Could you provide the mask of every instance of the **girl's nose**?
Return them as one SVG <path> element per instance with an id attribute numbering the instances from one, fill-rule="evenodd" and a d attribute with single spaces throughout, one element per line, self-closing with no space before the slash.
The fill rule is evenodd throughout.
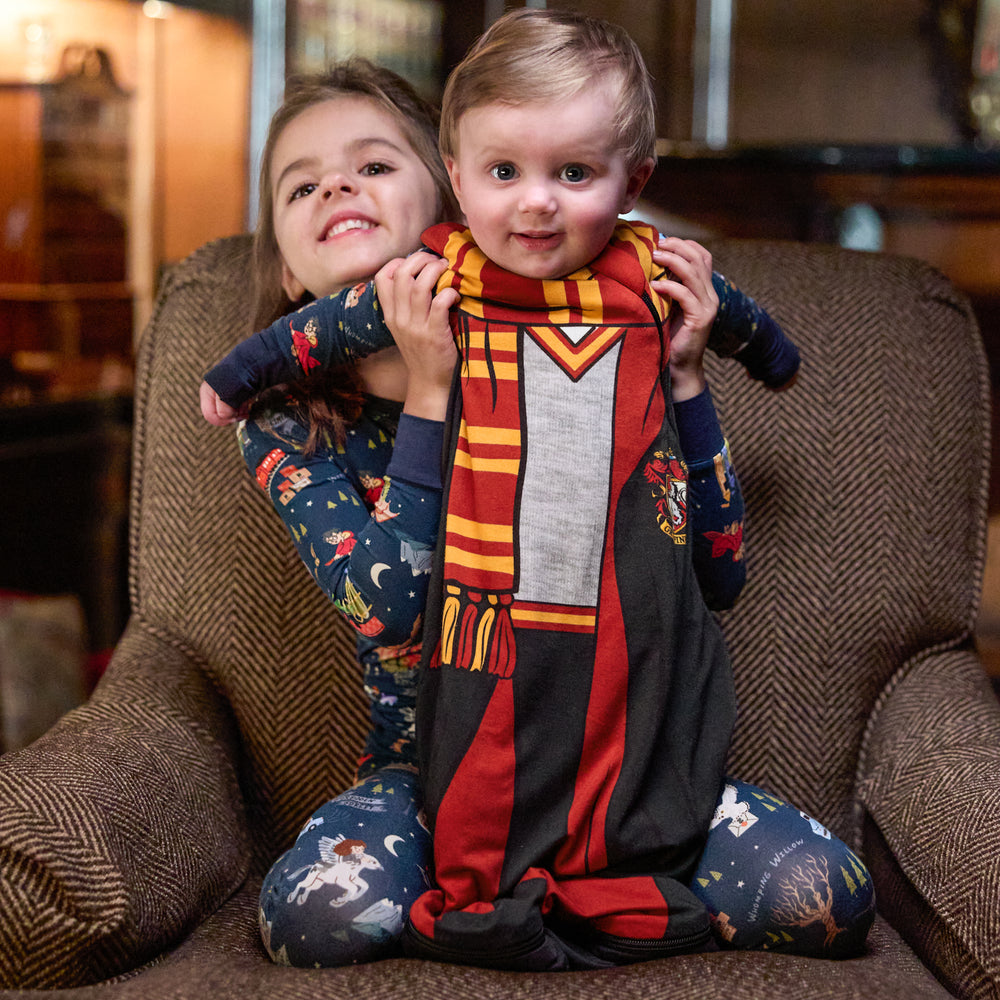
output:
<path id="1" fill-rule="evenodd" d="M 322 194 L 324 199 L 329 199 L 335 194 L 347 194 L 356 193 L 357 187 L 348 175 L 338 171 L 331 173 L 324 177 L 322 187 Z"/>

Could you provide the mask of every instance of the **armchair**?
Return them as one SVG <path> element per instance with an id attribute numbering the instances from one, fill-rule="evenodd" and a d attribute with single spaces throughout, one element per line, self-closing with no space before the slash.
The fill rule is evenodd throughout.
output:
<path id="1" fill-rule="evenodd" d="M 971 640 L 983 567 L 989 456 L 989 382 L 984 355 L 968 305 L 941 275 L 916 260 L 789 243 L 721 241 L 712 246 L 718 268 L 761 301 L 785 326 L 802 350 L 803 368 L 794 389 L 775 395 L 748 381 L 739 366 L 711 359 L 710 377 L 747 499 L 749 582 L 735 609 L 723 615 L 741 706 L 729 771 L 787 797 L 837 832 L 864 856 L 875 879 L 880 911 L 864 957 L 835 963 L 762 953 L 711 952 L 600 972 L 532 975 L 401 960 L 328 970 L 287 969 L 271 964 L 259 942 L 255 905 L 261 877 L 315 806 L 347 785 L 367 721 L 350 634 L 299 563 L 278 522 L 242 467 L 232 434 L 205 425 L 196 405 L 200 375 L 246 331 L 249 242 L 238 236 L 208 245 L 169 271 L 141 344 L 137 378 L 130 549 L 132 619 L 94 696 L 34 743 L 0 758 L 0 998 L 59 988 L 65 998 L 377 998 L 720 998 L 1000 997 L 1000 710 Z"/>

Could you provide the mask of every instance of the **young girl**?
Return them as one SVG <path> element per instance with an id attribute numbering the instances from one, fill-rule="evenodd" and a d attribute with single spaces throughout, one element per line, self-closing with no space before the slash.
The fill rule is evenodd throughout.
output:
<path id="1" fill-rule="evenodd" d="M 293 847 L 274 864 L 261 892 L 260 925 L 265 945 L 275 962 L 306 966 L 364 961 L 392 953 L 412 899 L 428 887 L 429 841 L 416 798 L 413 740 L 415 668 L 419 655 L 418 633 L 440 513 L 442 424 L 456 355 L 445 321 L 437 320 L 438 338 L 399 335 L 397 346 L 329 371 L 312 373 L 258 399 L 237 435 L 247 467 L 286 523 L 296 548 L 316 581 L 355 628 L 364 687 L 371 704 L 372 727 L 357 772 L 359 784 L 314 812 Z M 369 278 L 387 261 L 412 252 L 426 226 L 458 215 L 436 148 L 437 114 L 397 75 L 360 60 L 339 65 L 326 74 L 289 81 L 284 102 L 274 116 L 262 159 L 260 218 L 254 246 L 257 327 L 313 296 L 324 296 Z M 436 266 L 420 254 L 409 269 L 427 315 Z"/>

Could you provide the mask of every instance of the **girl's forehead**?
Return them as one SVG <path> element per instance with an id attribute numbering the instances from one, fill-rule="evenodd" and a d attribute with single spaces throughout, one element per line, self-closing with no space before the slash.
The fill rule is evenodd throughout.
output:
<path id="1" fill-rule="evenodd" d="M 283 157 L 297 156 L 310 147 L 317 149 L 333 149 L 355 145 L 367 139 L 388 141 L 411 153 L 412 147 L 401 124 L 389 111 L 367 96 L 350 94 L 330 98 L 306 108 L 287 124 L 275 143 L 273 158 L 275 164 Z"/>

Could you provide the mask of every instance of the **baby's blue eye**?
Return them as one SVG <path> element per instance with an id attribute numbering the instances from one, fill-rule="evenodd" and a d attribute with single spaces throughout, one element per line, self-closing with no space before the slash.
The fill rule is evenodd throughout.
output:
<path id="1" fill-rule="evenodd" d="M 589 175 L 588 168 L 580 164 L 568 164 L 561 170 L 561 178 L 570 183 L 579 183 L 587 179 Z"/>
<path id="2" fill-rule="evenodd" d="M 495 179 L 502 181 L 506 181 L 514 179 L 517 173 L 516 169 L 511 163 L 501 163 L 492 167 L 490 172 Z"/>

